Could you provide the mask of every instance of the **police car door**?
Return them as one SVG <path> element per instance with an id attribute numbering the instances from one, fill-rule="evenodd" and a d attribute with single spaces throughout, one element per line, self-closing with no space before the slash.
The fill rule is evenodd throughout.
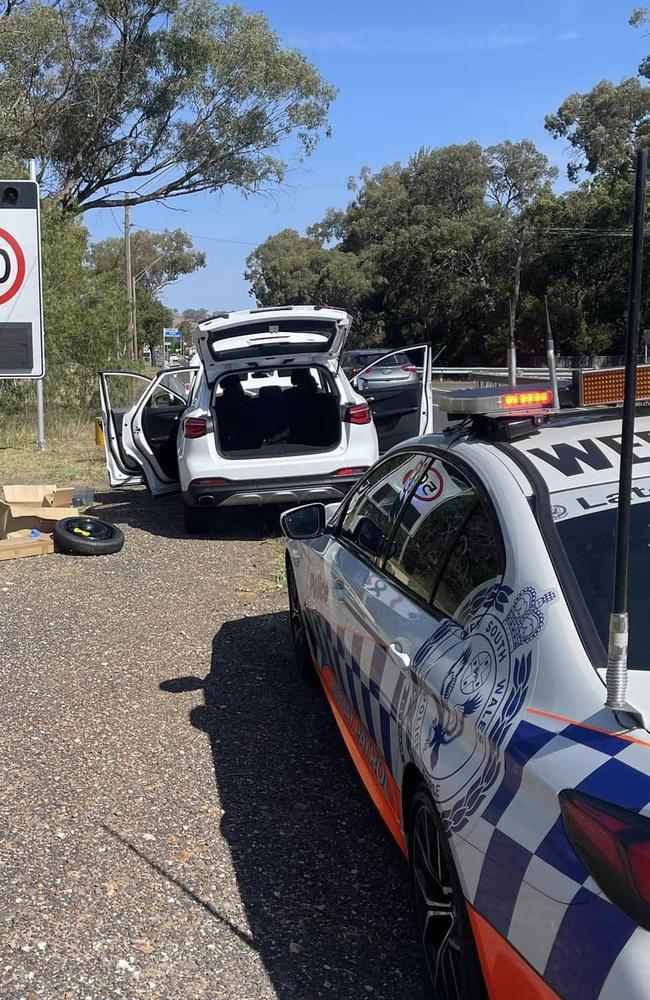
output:
<path id="1" fill-rule="evenodd" d="M 425 469 L 412 473 L 409 492 L 398 510 L 381 562 L 378 586 L 361 586 L 354 580 L 349 601 L 363 608 L 369 631 L 386 656 L 361 663 L 361 683 L 380 690 L 387 714 L 382 739 L 386 760 L 399 784 L 404 765 L 412 759 L 427 778 L 443 814 L 458 805 L 490 749 L 483 733 L 489 721 L 494 692 L 499 683 L 494 653 L 489 643 L 469 630 L 503 576 L 503 557 L 498 528 L 476 489 L 464 473 L 449 462 L 433 457 Z"/>
<path id="2" fill-rule="evenodd" d="M 400 798 L 392 784 L 390 714 L 393 694 L 382 683 L 387 652 L 386 640 L 379 640 L 374 614 L 377 607 L 383 607 L 384 616 L 392 616 L 395 629 L 393 638 L 400 633 L 401 623 L 398 611 L 389 604 L 381 605 L 386 586 L 379 568 L 396 514 L 408 493 L 413 480 L 430 461 L 426 455 L 408 451 L 393 455 L 378 463 L 348 498 L 337 532 L 325 553 L 325 578 L 329 583 L 326 622 L 320 638 L 319 661 L 332 667 L 331 692 L 356 745 L 356 760 L 369 791 L 389 826 L 399 829 Z M 359 763 L 359 750 L 363 756 Z"/>

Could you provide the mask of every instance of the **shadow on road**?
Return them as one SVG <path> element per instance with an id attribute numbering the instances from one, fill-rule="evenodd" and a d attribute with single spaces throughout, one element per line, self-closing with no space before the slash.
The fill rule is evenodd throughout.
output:
<path id="1" fill-rule="evenodd" d="M 330 997 L 340 1000 L 422 998 L 419 957 L 412 932 L 406 864 L 378 818 L 344 750 L 342 741 L 322 696 L 298 681 L 287 637 L 288 622 L 285 614 L 271 614 L 227 622 L 215 636 L 210 671 L 206 678 L 175 677 L 161 683 L 162 690 L 172 693 L 203 688 L 205 704 L 192 710 L 188 722 L 208 735 L 214 760 L 215 779 L 223 811 L 221 831 L 228 842 L 254 946 L 262 958 L 279 1000 Z"/>
<path id="2" fill-rule="evenodd" d="M 260 508 L 223 508 L 213 512 L 211 526 L 204 536 L 188 536 L 184 529 L 182 503 L 177 493 L 153 498 L 143 487 L 95 493 L 95 502 L 91 514 L 104 518 L 120 526 L 126 525 L 140 529 L 146 532 L 171 538 L 186 538 L 197 537 L 226 540 L 255 540 L 280 535 L 278 509 L 272 506 Z"/>

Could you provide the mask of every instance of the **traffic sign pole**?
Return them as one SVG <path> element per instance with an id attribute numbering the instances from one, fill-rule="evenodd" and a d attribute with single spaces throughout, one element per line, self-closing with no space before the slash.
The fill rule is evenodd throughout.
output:
<path id="1" fill-rule="evenodd" d="M 44 393 L 44 380 L 41 376 L 36 383 L 37 419 L 37 442 L 39 450 L 45 450 L 45 416 Z M 29 159 L 29 172 L 30 180 L 36 181 L 37 177 L 36 170 L 36 163 L 35 159 Z M 44 346 L 43 348 L 43 372 L 45 369 Z"/>
<path id="2" fill-rule="evenodd" d="M 45 373 L 44 360 L 39 186 L 36 177 L 36 162 L 30 159 L 29 166 L 30 179 L 0 180 L 0 379 L 36 379 L 37 415 L 37 441 L 40 449 L 44 449 L 45 441 L 43 380 Z"/>

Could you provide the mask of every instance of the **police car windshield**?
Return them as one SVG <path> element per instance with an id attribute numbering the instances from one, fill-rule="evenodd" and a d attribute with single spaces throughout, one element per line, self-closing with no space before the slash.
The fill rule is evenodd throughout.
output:
<path id="1" fill-rule="evenodd" d="M 592 501 L 596 509 L 585 510 L 580 516 L 566 516 L 572 513 L 570 505 L 555 504 L 553 509 L 557 529 L 603 644 L 607 648 L 609 620 L 612 599 L 617 509 L 615 505 L 596 504 L 597 497 L 590 497 L 587 490 L 581 501 Z M 631 669 L 650 670 L 650 499 L 637 497 L 631 512 L 629 587 L 630 638 L 628 664 Z"/>

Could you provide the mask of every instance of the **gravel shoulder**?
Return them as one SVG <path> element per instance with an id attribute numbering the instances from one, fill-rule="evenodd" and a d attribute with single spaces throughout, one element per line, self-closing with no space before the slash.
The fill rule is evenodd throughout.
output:
<path id="1" fill-rule="evenodd" d="M 107 1000 L 114 997 L 177 1000 L 299 1000 L 324 997 L 422 1000 L 419 959 L 412 933 L 405 863 L 380 822 L 348 759 L 323 698 L 296 680 L 289 642 L 280 541 L 267 536 L 257 513 L 234 514 L 207 540 L 184 537 L 178 497 L 153 500 L 142 490 L 98 494 L 97 512 L 125 529 L 126 545 L 120 554 L 95 559 L 57 555 L 0 564 L 0 673 L 3 695 L 0 711 L 0 994 L 4 1000 Z"/>

